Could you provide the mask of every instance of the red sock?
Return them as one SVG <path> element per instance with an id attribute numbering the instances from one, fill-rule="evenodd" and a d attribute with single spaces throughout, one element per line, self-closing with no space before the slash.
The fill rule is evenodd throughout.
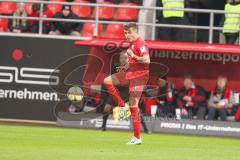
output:
<path id="1" fill-rule="evenodd" d="M 133 127 L 134 133 L 134 137 L 138 138 L 139 140 L 140 138 L 140 127 L 141 129 L 140 115 L 139 108 L 137 107 L 132 107 L 130 108 L 131 114 Z"/>
<path id="2" fill-rule="evenodd" d="M 111 95 L 115 102 L 117 102 L 118 106 L 123 107 L 124 107 L 124 102 L 120 96 L 119 92 L 115 86 L 111 84 L 104 84 L 108 91 L 110 95 Z"/>

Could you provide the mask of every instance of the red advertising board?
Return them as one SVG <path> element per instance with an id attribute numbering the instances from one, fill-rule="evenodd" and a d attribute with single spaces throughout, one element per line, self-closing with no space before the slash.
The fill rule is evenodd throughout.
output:
<path id="1" fill-rule="evenodd" d="M 182 87 L 182 80 L 184 75 L 189 74 L 193 76 L 195 83 L 204 87 L 208 91 L 214 87 L 216 82 L 217 75 L 224 75 L 228 77 L 229 81 L 229 85 L 236 91 L 240 91 L 240 75 L 239 71 L 240 63 L 240 46 L 215 44 L 195 43 L 169 42 L 157 41 L 147 41 L 147 44 L 150 50 L 151 61 L 158 64 L 152 67 L 152 71 L 158 73 L 165 72 L 168 76 L 170 81 L 174 83 L 178 88 Z M 130 45 L 125 41 L 121 40 L 99 39 L 100 38 L 87 41 L 79 41 L 75 42 L 75 45 L 80 46 L 87 46 L 91 47 L 90 55 L 94 55 L 99 57 L 104 61 L 104 65 L 100 73 L 96 83 L 102 83 L 103 80 L 109 72 L 111 67 L 111 63 L 115 54 L 121 50 L 125 49 Z M 90 57 L 88 60 L 89 66 L 93 66 L 94 60 L 93 62 Z"/>

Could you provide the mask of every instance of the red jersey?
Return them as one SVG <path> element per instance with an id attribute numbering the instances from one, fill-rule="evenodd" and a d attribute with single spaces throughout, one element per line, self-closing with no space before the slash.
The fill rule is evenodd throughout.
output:
<path id="1" fill-rule="evenodd" d="M 53 14 L 51 10 L 46 10 L 43 12 L 43 16 L 46 18 L 52 18 L 53 16 Z M 29 23 L 30 27 L 34 24 L 39 24 L 39 20 L 30 20 Z M 37 12 L 32 12 L 30 15 L 30 17 L 40 17 L 40 14 Z M 50 21 L 43 21 L 43 23 L 49 26 L 50 25 Z"/>
<path id="2" fill-rule="evenodd" d="M 149 54 L 149 51 L 146 45 L 146 42 L 139 37 L 140 38 L 138 38 L 132 42 L 131 46 L 130 47 L 130 48 L 135 55 L 139 57 L 141 57 L 146 54 Z M 148 64 L 145 64 L 137 61 L 135 58 L 129 57 L 129 70 L 130 72 L 139 71 L 143 71 L 148 70 Z"/>

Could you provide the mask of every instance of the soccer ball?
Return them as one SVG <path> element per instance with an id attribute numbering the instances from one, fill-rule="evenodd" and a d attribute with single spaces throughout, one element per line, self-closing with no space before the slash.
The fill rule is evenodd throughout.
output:
<path id="1" fill-rule="evenodd" d="M 82 101 L 84 96 L 83 90 L 79 87 L 78 86 L 74 86 L 70 88 L 69 89 L 67 95 L 68 100 L 74 102 L 74 103 L 78 103 Z"/>

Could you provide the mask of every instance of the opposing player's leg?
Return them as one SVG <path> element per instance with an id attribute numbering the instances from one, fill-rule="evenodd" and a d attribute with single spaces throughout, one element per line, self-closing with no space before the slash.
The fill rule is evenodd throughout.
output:
<path id="1" fill-rule="evenodd" d="M 115 124 L 116 122 L 117 124 L 120 118 L 119 117 L 120 114 L 119 113 L 123 108 L 126 105 L 121 97 L 119 92 L 116 86 L 128 86 L 129 81 L 127 80 L 126 79 L 126 73 L 124 72 L 118 72 L 104 79 L 104 84 L 107 89 L 109 93 L 113 99 L 117 104 L 118 106 L 113 109 L 113 115 Z"/>
<path id="2" fill-rule="evenodd" d="M 110 113 L 111 113 L 113 106 L 110 104 L 106 103 L 106 105 L 104 107 L 103 113 L 103 117 L 102 128 L 101 126 L 102 131 L 106 131 L 106 127 L 107 121 L 108 118 Z"/>
<path id="3" fill-rule="evenodd" d="M 117 104 L 118 106 L 122 107 L 124 106 L 124 102 L 120 96 L 118 89 L 117 90 L 116 86 L 121 86 L 121 82 L 117 76 L 118 73 L 114 74 L 105 78 L 104 80 L 104 84 L 107 89 L 109 93 Z"/>

